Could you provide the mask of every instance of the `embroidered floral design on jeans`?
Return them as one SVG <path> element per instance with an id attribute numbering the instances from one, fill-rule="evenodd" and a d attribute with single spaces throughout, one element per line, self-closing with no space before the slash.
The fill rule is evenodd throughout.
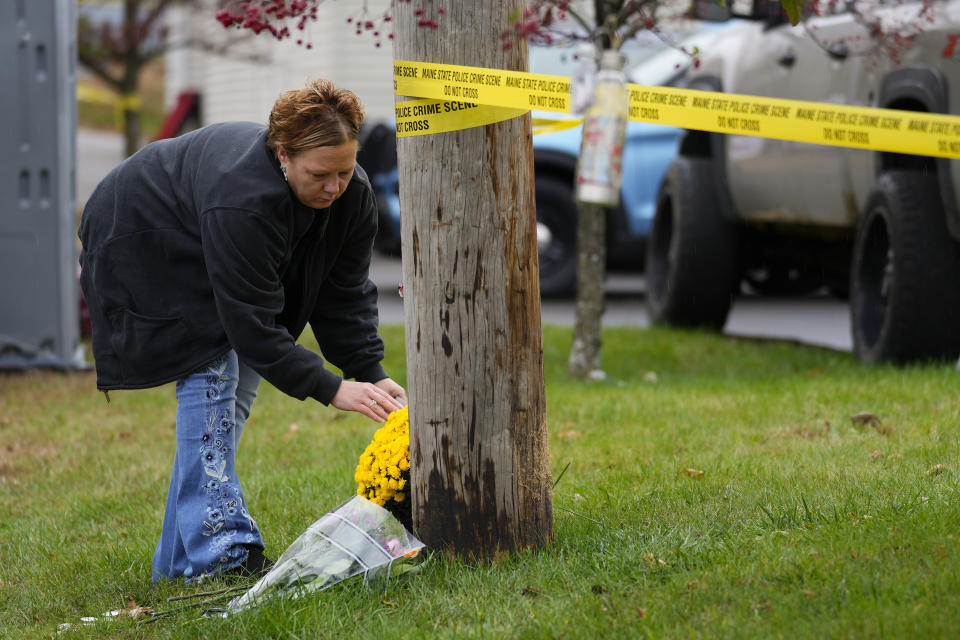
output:
<path id="1" fill-rule="evenodd" d="M 230 525 L 231 520 L 243 519 L 251 532 L 256 532 L 256 525 L 243 503 L 240 487 L 225 474 L 229 458 L 234 453 L 232 448 L 235 417 L 229 407 L 221 408 L 224 404 L 218 402 L 224 391 L 225 384 L 230 380 L 226 373 L 226 358 L 210 365 L 205 373 L 207 386 L 205 395 L 209 402 L 204 425 L 204 432 L 200 438 L 200 454 L 204 472 L 210 478 L 203 486 L 207 496 L 206 519 L 202 520 L 203 535 L 210 538 L 208 550 L 219 559 L 216 563 L 220 564 L 231 561 L 227 553 L 231 547 L 237 543 L 238 529 L 236 524 Z M 252 542 L 257 538 L 248 532 L 243 541 Z"/>

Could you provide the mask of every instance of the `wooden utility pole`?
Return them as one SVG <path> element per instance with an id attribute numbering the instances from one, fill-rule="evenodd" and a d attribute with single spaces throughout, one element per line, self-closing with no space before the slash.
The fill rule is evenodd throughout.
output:
<path id="1" fill-rule="evenodd" d="M 547 446 L 530 115 L 491 125 L 453 132 L 401 138 L 398 145 L 404 282 L 408 396 L 410 400 L 413 522 L 417 534 L 427 545 L 451 549 L 465 557 L 487 558 L 498 551 L 540 547 L 552 539 L 552 487 Z M 500 36 L 512 13 L 522 10 L 522 0 L 486 0 L 482 2 L 436 0 L 427 6 L 437 13 L 436 28 L 419 26 L 413 5 L 398 4 L 395 16 L 394 58 L 399 59 L 526 71 L 529 56 L 525 42 L 504 50 Z"/>

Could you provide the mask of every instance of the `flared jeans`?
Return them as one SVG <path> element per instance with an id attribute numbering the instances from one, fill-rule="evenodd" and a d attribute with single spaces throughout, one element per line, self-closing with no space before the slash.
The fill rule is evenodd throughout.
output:
<path id="1" fill-rule="evenodd" d="M 239 361 L 233 350 L 177 382 L 176 450 L 164 515 L 162 532 L 153 557 L 153 580 L 180 577 L 195 579 L 203 575 L 218 573 L 243 565 L 251 548 L 264 549 L 261 534 L 246 506 L 234 464 L 237 447 L 260 381 L 260 375 Z"/>

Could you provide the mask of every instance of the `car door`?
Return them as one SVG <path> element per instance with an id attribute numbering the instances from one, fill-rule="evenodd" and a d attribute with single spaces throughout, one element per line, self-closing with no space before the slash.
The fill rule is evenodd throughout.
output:
<path id="1" fill-rule="evenodd" d="M 850 226 L 856 217 L 856 207 L 852 204 L 848 160 L 851 151 L 840 147 L 745 136 L 729 136 L 727 143 L 728 178 L 734 203 L 741 217 L 748 221 Z M 855 89 L 850 83 L 857 77 L 861 59 L 844 54 L 859 28 L 841 8 L 831 15 L 808 18 L 805 24 L 792 26 L 784 20 L 770 23 L 747 55 L 742 56 L 740 66 L 728 79 L 727 92 L 841 104 L 848 104 Z M 867 161 L 866 151 L 852 151 Z"/>

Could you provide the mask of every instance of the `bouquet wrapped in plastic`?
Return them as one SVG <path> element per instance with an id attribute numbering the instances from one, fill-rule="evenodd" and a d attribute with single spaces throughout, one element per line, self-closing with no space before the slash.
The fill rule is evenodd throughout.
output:
<path id="1" fill-rule="evenodd" d="M 262 598 L 281 593 L 296 595 L 322 590 L 361 573 L 366 581 L 379 576 L 388 577 L 398 563 L 403 563 L 417 556 L 424 545 L 409 533 L 404 526 L 385 509 L 361 496 L 355 496 L 311 525 L 280 557 L 272 569 L 244 594 L 232 600 L 227 607 L 228 612 L 239 611 L 257 603 Z"/>

